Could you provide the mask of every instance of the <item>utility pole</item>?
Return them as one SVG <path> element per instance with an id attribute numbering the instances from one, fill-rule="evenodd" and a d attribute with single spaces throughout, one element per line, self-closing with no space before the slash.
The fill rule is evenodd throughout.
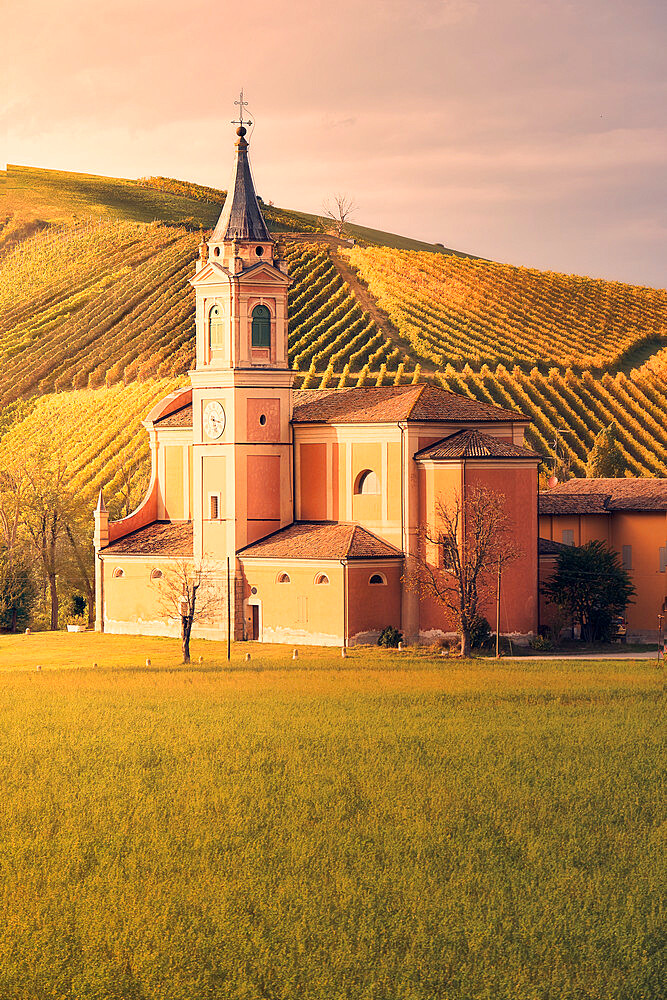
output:
<path id="1" fill-rule="evenodd" d="M 500 637 L 500 619 L 501 597 L 501 557 L 499 553 L 498 558 L 497 581 L 496 623 L 496 658 L 499 658 L 500 654 L 500 645 L 499 641 Z"/>

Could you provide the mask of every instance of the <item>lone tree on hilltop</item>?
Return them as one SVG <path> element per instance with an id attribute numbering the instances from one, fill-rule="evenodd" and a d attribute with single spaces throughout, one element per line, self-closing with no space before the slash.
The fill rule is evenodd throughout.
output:
<path id="1" fill-rule="evenodd" d="M 435 503 L 435 522 L 421 527 L 418 534 L 418 554 L 409 557 L 405 585 L 416 590 L 422 598 L 434 600 L 454 622 L 460 634 L 460 653 L 462 657 L 468 656 L 471 648 L 471 634 L 482 610 L 495 593 L 503 568 L 522 554 L 515 540 L 512 522 L 507 513 L 504 495 L 485 487 L 477 486 L 466 488 L 463 502 L 458 492 L 449 505 L 440 498 Z"/>
<path id="2" fill-rule="evenodd" d="M 591 478 L 624 478 L 627 464 L 617 439 L 617 425 L 612 421 L 607 427 L 602 429 L 596 436 L 586 464 L 586 477 Z"/>
<path id="3" fill-rule="evenodd" d="M 556 569 L 552 578 L 542 586 L 542 591 L 549 600 L 571 616 L 574 624 L 580 625 L 582 639 L 589 642 L 609 640 L 612 634 L 614 618 L 623 614 L 636 591 L 626 570 L 621 566 L 618 554 L 601 541 L 594 540 L 578 547 L 572 546 L 559 553 Z"/>
<path id="4" fill-rule="evenodd" d="M 327 219 L 333 221 L 335 234 L 340 237 L 344 233 L 346 224 L 349 223 L 354 214 L 359 209 L 352 197 L 345 193 L 336 193 L 332 197 L 324 202 L 323 206 Z"/>

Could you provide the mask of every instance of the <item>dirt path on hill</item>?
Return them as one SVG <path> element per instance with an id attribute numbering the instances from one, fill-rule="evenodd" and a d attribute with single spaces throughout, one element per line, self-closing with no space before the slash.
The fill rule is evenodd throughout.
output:
<path id="1" fill-rule="evenodd" d="M 379 305 L 365 283 L 361 280 L 356 271 L 342 255 L 338 245 L 333 244 L 331 248 L 331 259 L 342 277 L 349 285 L 362 308 L 369 313 L 378 327 L 392 343 L 396 345 L 407 357 L 414 361 L 415 357 L 414 351 L 409 341 L 403 337 L 388 315 Z M 422 372 L 432 374 L 436 372 L 437 368 L 433 363 L 421 358 L 417 357 Z"/>

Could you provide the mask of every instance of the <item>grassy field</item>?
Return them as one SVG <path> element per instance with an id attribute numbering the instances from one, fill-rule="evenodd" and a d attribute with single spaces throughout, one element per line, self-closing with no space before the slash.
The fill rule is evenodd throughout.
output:
<path id="1" fill-rule="evenodd" d="M 204 662 L 181 667 L 176 641 L 92 635 L 0 636 L 0 856 L 2 911 L 0 922 L 0 997 L 36 1000 L 199 1000 L 203 998 L 428 999 L 436 998 L 604 998 L 653 1000 L 665 994 L 665 680 L 652 662 L 454 664 L 425 654 L 355 651 L 344 661 L 338 651 L 302 649 L 296 662 L 286 648 L 235 645 L 230 665 L 218 644 L 195 642 L 192 652 Z"/>

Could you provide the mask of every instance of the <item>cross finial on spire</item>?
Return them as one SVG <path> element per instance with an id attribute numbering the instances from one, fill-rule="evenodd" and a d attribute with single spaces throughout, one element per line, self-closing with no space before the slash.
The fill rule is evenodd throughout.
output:
<path id="1" fill-rule="evenodd" d="M 244 108 L 248 106 L 248 102 L 244 101 L 243 94 L 243 87 L 240 92 L 240 99 L 233 104 L 240 106 L 240 116 L 239 120 L 232 121 L 232 124 L 236 124 L 243 128 L 246 125 L 252 126 L 252 122 L 247 119 L 244 122 Z"/>

